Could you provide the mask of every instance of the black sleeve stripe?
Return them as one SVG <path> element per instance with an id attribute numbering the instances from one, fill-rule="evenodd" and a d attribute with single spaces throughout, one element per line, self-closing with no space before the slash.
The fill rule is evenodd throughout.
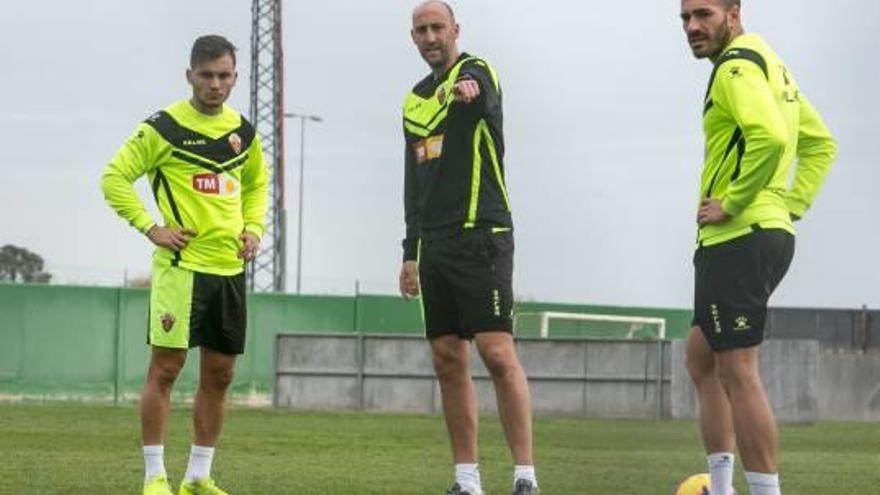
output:
<path id="1" fill-rule="evenodd" d="M 741 170 L 741 163 L 746 151 L 746 141 L 744 137 L 738 141 L 737 146 L 738 155 L 734 172 L 731 178 L 731 182 L 735 181 L 739 177 Z"/>
<path id="2" fill-rule="evenodd" d="M 767 79 L 769 79 L 769 74 L 767 64 L 763 56 L 756 51 L 746 48 L 732 48 L 726 52 L 719 58 L 714 67 L 707 88 L 705 98 L 704 114 L 714 105 L 710 98 L 711 90 L 718 71 L 721 66 L 728 61 L 741 59 L 750 61 L 759 66 Z"/>
<path id="3" fill-rule="evenodd" d="M 167 200 L 172 211 L 173 217 L 181 228 L 185 228 L 183 224 L 181 216 L 172 194 L 169 182 L 161 170 L 157 170 L 153 185 L 155 198 L 158 204 L 158 188 L 160 183 L 165 193 Z M 172 266 L 177 266 L 181 259 L 181 255 L 179 251 L 175 251 L 174 258 L 172 261 Z"/>
<path id="4" fill-rule="evenodd" d="M 180 146 L 178 134 L 180 126 L 166 111 L 162 110 L 147 118 L 144 122 L 158 132 L 163 139 L 175 146 Z"/>
<path id="5" fill-rule="evenodd" d="M 742 59 L 750 61 L 754 63 L 760 67 L 766 78 L 769 78 L 769 76 L 767 64 L 763 56 L 759 53 L 757 51 L 745 48 L 735 48 L 727 51 L 719 60 L 715 67 L 719 67 L 726 62 L 731 60 Z"/>
<path id="6" fill-rule="evenodd" d="M 152 191 L 154 196 L 154 200 L 158 203 L 158 192 L 161 182 L 162 174 L 159 172 L 157 172 L 154 178 L 152 185 Z"/>
<path id="7" fill-rule="evenodd" d="M 716 180 L 723 165 L 734 148 L 735 146 L 739 146 L 741 142 L 744 150 L 744 139 L 741 127 L 737 127 L 731 136 L 723 156 L 717 166 L 718 167 L 713 177 L 705 194 L 705 197 L 710 197 Z"/>
<path id="8" fill-rule="evenodd" d="M 706 101 L 703 112 L 704 116 L 714 105 L 714 103 L 711 99 L 707 101 Z"/>

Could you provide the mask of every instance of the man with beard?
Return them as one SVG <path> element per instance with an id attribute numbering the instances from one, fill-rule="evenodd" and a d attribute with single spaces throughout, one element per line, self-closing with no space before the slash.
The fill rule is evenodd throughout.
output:
<path id="1" fill-rule="evenodd" d="M 821 118 L 801 92 L 789 70 L 772 49 L 757 34 L 745 34 L 741 24 L 739 0 L 681 0 L 681 20 L 694 56 L 708 59 L 715 63 L 704 102 L 703 119 L 706 147 L 697 218 L 699 233 L 695 258 L 695 316 L 687 347 L 687 366 L 698 393 L 701 432 L 708 457 L 712 495 L 731 495 L 734 451 L 738 445 L 751 495 L 780 495 L 777 467 L 777 434 L 774 417 L 759 375 L 758 348 L 763 339 L 768 298 L 786 273 L 794 253 L 794 222 L 803 217 L 815 198 L 836 154 L 836 144 Z M 788 180 L 796 157 L 797 164 L 792 181 Z"/>

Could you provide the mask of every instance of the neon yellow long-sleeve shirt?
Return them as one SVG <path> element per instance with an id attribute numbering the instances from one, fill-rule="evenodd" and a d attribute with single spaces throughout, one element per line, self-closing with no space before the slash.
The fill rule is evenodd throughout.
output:
<path id="1" fill-rule="evenodd" d="M 834 140 L 824 122 L 803 94 L 785 65 L 759 35 L 745 33 L 733 40 L 716 62 L 706 97 L 703 124 L 706 143 L 706 153 L 701 182 L 701 198 L 715 198 L 721 200 L 723 209 L 732 217 L 725 223 L 702 226 L 699 231 L 699 242 L 703 245 L 717 244 L 749 233 L 756 224 L 764 228 L 782 228 L 794 234 L 790 214 L 802 217 L 815 198 L 833 162 L 837 148 Z M 792 181 L 790 172 L 796 157 L 797 163 Z"/>
<path id="2" fill-rule="evenodd" d="M 268 176 L 259 139 L 252 125 L 235 111 L 225 106 L 219 115 L 211 116 L 200 113 L 187 101 L 180 101 L 151 116 L 139 126 L 104 170 L 101 185 L 106 201 L 120 216 L 143 234 L 156 224 L 137 195 L 132 184 L 146 174 L 165 225 L 191 229 L 197 233 L 186 248 L 177 253 L 165 248 L 157 248 L 154 254 L 156 260 L 199 272 L 221 275 L 234 275 L 242 272 L 244 264 L 237 254 L 241 246 L 239 237 L 244 230 L 262 237 L 267 206 Z"/>

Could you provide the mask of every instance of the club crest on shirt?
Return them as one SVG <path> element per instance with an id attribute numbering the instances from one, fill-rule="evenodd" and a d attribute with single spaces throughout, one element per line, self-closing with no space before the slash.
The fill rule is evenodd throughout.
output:
<path id="1" fill-rule="evenodd" d="M 240 137 L 237 133 L 233 133 L 229 135 L 228 141 L 231 147 L 235 154 L 240 154 L 242 147 L 242 141 Z"/>
<path id="2" fill-rule="evenodd" d="M 441 86 L 438 90 L 437 93 L 438 103 L 439 101 L 440 105 L 444 105 L 446 101 L 447 96 L 445 87 Z"/>
<path id="3" fill-rule="evenodd" d="M 170 332 L 174 325 L 176 321 L 176 319 L 173 315 L 169 313 L 165 313 L 160 317 L 160 321 L 163 328 L 165 332 Z"/>

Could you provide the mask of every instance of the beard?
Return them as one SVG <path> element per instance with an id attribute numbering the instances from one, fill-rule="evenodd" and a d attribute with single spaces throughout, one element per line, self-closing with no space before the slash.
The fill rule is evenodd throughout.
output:
<path id="1" fill-rule="evenodd" d="M 707 32 L 702 40 L 705 44 L 705 47 L 701 49 L 691 46 L 694 56 L 698 59 L 703 59 L 708 58 L 713 60 L 720 56 L 731 40 L 733 30 L 726 22 L 719 25 L 712 31 Z"/>
<path id="2" fill-rule="evenodd" d="M 710 39 L 708 49 L 707 57 L 713 60 L 720 56 L 731 40 L 732 29 L 726 22 L 725 24 L 720 25 L 718 29 Z"/>

